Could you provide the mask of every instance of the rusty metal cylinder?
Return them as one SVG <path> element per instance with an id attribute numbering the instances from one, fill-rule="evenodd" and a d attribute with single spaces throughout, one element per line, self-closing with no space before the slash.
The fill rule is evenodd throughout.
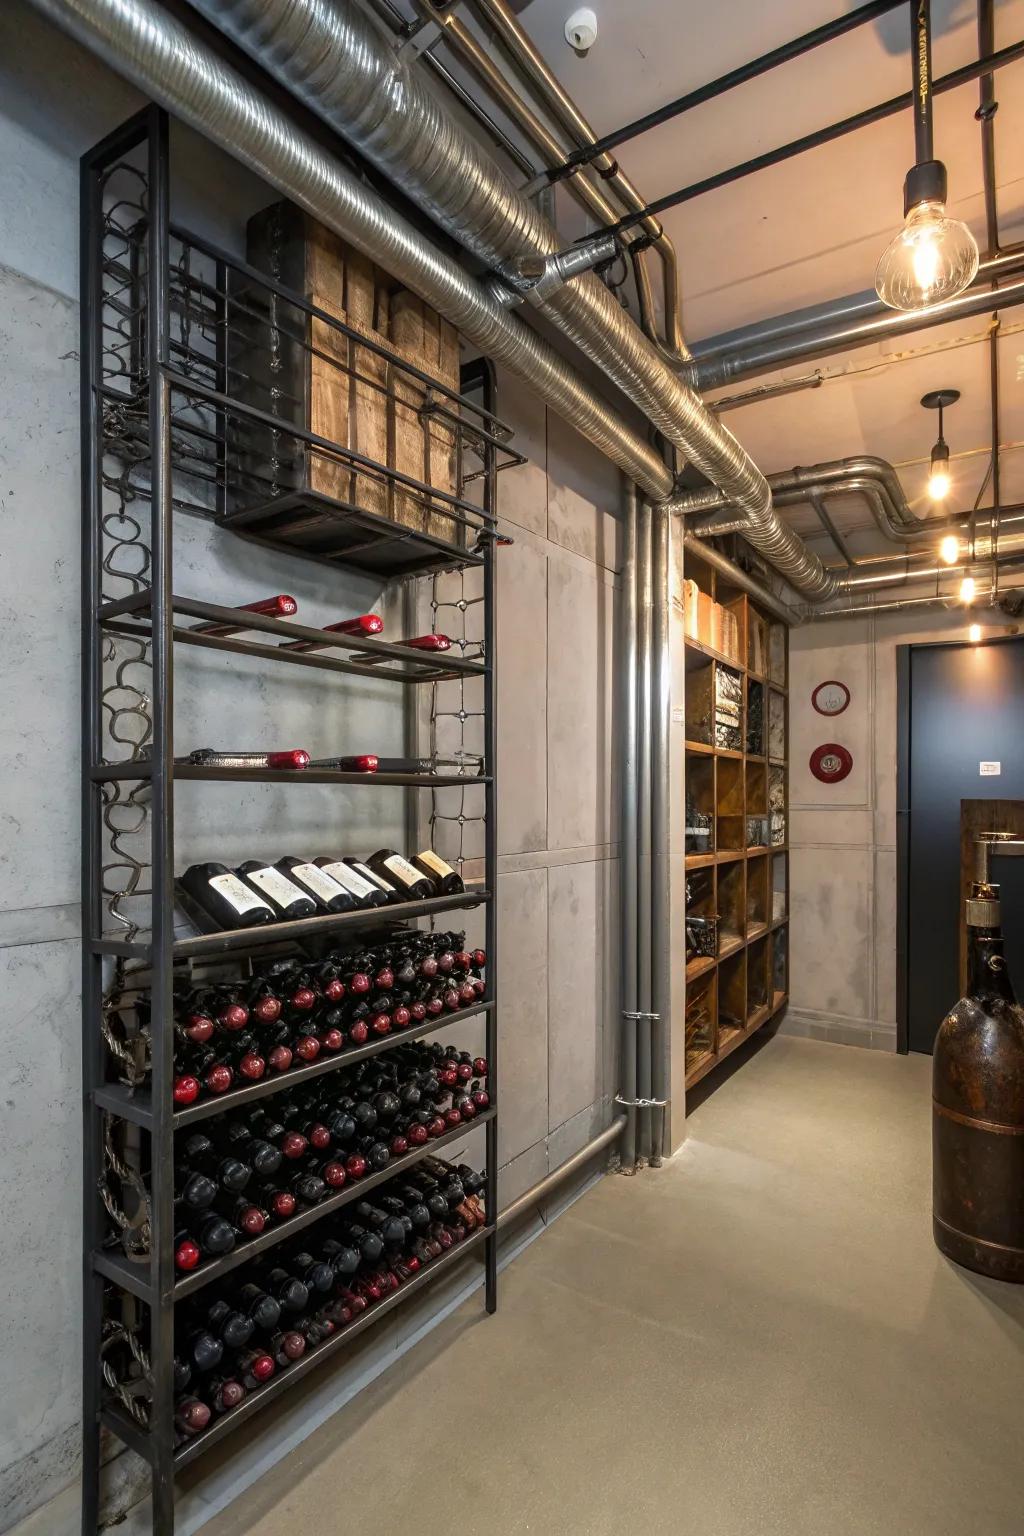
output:
<path id="1" fill-rule="evenodd" d="M 933 1232 L 938 1248 L 959 1265 L 997 1279 L 1024 1284 L 1024 1008 L 1017 1004 L 1004 957 L 997 885 L 976 881 L 967 902 L 969 980 L 967 992 L 942 1023 L 936 1040 L 933 1063 Z"/>

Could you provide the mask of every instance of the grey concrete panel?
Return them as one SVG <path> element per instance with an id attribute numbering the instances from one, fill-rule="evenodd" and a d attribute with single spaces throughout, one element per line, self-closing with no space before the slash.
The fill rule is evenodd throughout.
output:
<path id="1" fill-rule="evenodd" d="M 614 588 L 563 555 L 553 554 L 549 562 L 548 585 L 548 847 L 553 849 L 605 843 L 612 840 L 615 802 L 612 652 L 616 602 Z"/>
<path id="2" fill-rule="evenodd" d="M 524 543 L 498 550 L 497 571 L 498 672 L 497 682 L 499 733 L 498 756 L 498 848 L 502 855 L 544 849 L 547 839 L 546 687 L 548 634 L 546 597 L 547 563 L 543 553 Z"/>
<path id="3" fill-rule="evenodd" d="M 498 906 L 500 945 L 497 971 L 501 1097 L 499 1124 L 499 1157 L 503 1164 L 545 1136 L 548 1126 L 548 1065 L 547 1061 L 548 1005 L 547 979 L 549 963 L 547 870 L 503 875 L 499 881 Z"/>
<path id="4" fill-rule="evenodd" d="M 790 946 L 790 993 L 794 1006 L 844 1014 L 852 1018 L 870 1019 L 872 1015 L 871 957 L 875 938 L 872 925 L 873 859 L 870 850 L 816 848 L 794 848 L 790 854 L 791 905 Z"/>
<path id="5" fill-rule="evenodd" d="M 549 1064 L 549 1128 L 556 1128 L 601 1097 L 604 1070 L 603 1043 L 605 1015 L 603 946 L 605 934 L 601 880 L 602 865 L 586 864 L 549 869 L 549 965 L 548 976 L 549 1014 L 548 1060 Z"/>

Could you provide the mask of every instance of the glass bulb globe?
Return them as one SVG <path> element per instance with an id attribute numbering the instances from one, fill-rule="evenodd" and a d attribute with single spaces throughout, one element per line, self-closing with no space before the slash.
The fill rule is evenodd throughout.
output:
<path id="1" fill-rule="evenodd" d="M 949 565 L 955 565 L 959 559 L 960 547 L 959 537 L 950 533 L 941 540 L 939 548 L 939 555 L 943 562 Z"/>
<path id="2" fill-rule="evenodd" d="M 978 247 L 969 229 L 962 221 L 948 216 L 943 202 L 927 200 L 916 204 L 907 215 L 903 227 L 886 248 L 876 268 L 875 287 L 879 297 L 888 307 L 903 311 L 918 310 L 954 297 L 966 288 L 976 276 L 979 263 Z"/>
<path id="3" fill-rule="evenodd" d="M 974 623 L 969 626 L 968 634 L 969 642 L 977 644 L 981 639 L 981 628 L 979 624 Z"/>
<path id="4" fill-rule="evenodd" d="M 927 488 L 931 500 L 943 500 L 949 493 L 951 486 L 951 477 L 946 469 L 940 468 L 933 471 L 929 478 Z"/>
<path id="5" fill-rule="evenodd" d="M 968 576 L 963 578 L 960 587 L 960 600 L 969 605 L 973 600 L 976 594 L 976 584 L 974 578 Z"/>

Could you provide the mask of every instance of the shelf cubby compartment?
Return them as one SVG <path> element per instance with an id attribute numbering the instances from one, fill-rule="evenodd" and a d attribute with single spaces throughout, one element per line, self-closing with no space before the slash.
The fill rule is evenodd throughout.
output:
<path id="1" fill-rule="evenodd" d="M 766 754 L 766 735 L 765 684 L 761 681 L 748 677 L 747 684 L 745 749 L 748 756 L 763 758 Z"/>
<path id="2" fill-rule="evenodd" d="M 779 1007 L 788 994 L 788 934 L 784 926 L 775 930 L 771 936 L 770 965 L 770 983 L 772 991 L 772 1004 L 773 1010 Z"/>
<path id="3" fill-rule="evenodd" d="M 686 940 L 687 946 L 686 975 L 688 983 L 715 967 L 718 953 L 718 923 L 715 894 L 716 890 L 716 873 L 713 865 L 689 870 L 686 875 L 685 887 L 686 897 Z"/>
<path id="4" fill-rule="evenodd" d="M 768 644 L 768 673 L 771 683 L 783 689 L 788 686 L 788 639 L 786 627 L 780 623 L 771 623 L 769 627 Z"/>
<path id="5" fill-rule="evenodd" d="M 746 869 L 746 935 L 748 939 L 756 937 L 766 930 L 769 922 L 768 863 L 767 855 L 748 858 Z"/>
<path id="6" fill-rule="evenodd" d="M 685 854 L 692 857 L 711 856 L 715 850 L 715 763 L 713 757 L 688 751 L 686 762 L 686 811 Z"/>
<path id="7" fill-rule="evenodd" d="M 788 853 L 778 853 L 771 856 L 771 898 L 770 919 L 773 924 L 784 921 L 788 916 Z"/>
<path id="8" fill-rule="evenodd" d="M 685 1031 L 685 1067 L 688 1074 L 715 1060 L 716 1047 L 715 1024 L 717 1012 L 717 974 L 713 969 L 687 985 Z"/>
<path id="9" fill-rule="evenodd" d="M 784 763 L 787 757 L 786 700 L 785 696 L 773 687 L 768 690 L 768 756 L 772 763 Z"/>
<path id="10" fill-rule="evenodd" d="M 786 772 L 783 766 L 772 764 L 768 770 L 768 798 L 769 832 L 771 845 L 777 847 L 784 846 L 787 841 L 787 809 Z"/>
<path id="11" fill-rule="evenodd" d="M 752 943 L 747 950 L 747 987 L 746 1020 L 747 1025 L 752 1025 L 762 1016 L 766 1017 L 770 1006 L 769 938 L 763 937 Z"/>
<path id="12" fill-rule="evenodd" d="M 769 625 L 751 604 L 748 609 L 746 663 L 748 671 L 760 679 L 768 675 L 769 665 L 768 647 L 769 643 Z"/>
<path id="13" fill-rule="evenodd" d="M 741 859 L 731 863 L 718 865 L 717 882 L 719 921 L 719 956 L 726 954 L 732 945 L 742 945 L 745 939 L 746 917 L 746 861 Z"/>
<path id="14" fill-rule="evenodd" d="M 716 665 L 714 671 L 714 721 L 713 742 L 719 751 L 741 752 L 743 744 L 743 676 L 730 666 Z"/>
<path id="15" fill-rule="evenodd" d="M 731 1038 L 745 1028 L 747 1019 L 746 1002 L 747 951 L 744 949 L 722 961 L 718 971 L 718 1029 L 717 1048 L 719 1052 L 728 1044 Z"/>
<path id="16" fill-rule="evenodd" d="M 687 642 L 686 655 L 685 725 L 687 741 L 712 747 L 714 743 L 713 727 L 714 709 L 713 677 L 714 669 L 711 659 L 691 644 Z"/>

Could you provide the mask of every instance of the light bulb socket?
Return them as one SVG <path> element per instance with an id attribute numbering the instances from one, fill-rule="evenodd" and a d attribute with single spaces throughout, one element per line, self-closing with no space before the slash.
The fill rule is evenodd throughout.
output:
<path id="1" fill-rule="evenodd" d="M 944 439 L 940 437 L 932 449 L 930 463 L 931 473 L 948 473 L 949 459 L 949 449 Z"/>
<path id="2" fill-rule="evenodd" d="M 948 190 L 946 166 L 936 159 L 917 163 L 907 174 L 904 184 L 904 218 L 908 215 L 913 208 L 924 202 L 946 202 Z"/>

